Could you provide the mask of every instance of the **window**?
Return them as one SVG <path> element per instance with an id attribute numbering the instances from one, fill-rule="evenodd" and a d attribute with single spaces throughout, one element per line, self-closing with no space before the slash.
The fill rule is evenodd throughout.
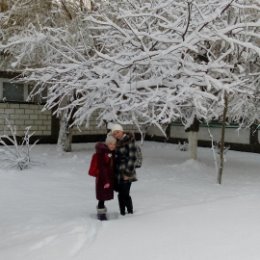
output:
<path id="1" fill-rule="evenodd" d="M 39 104 L 45 103 L 47 94 L 47 88 L 45 88 L 42 92 L 35 94 L 35 90 L 33 85 L 28 85 L 28 96 L 33 90 L 33 95 L 31 95 L 29 100 L 27 101 Z"/>
<path id="2" fill-rule="evenodd" d="M 27 102 L 31 103 L 40 104 L 44 103 L 46 101 L 47 89 L 47 87 L 42 93 L 34 95 L 29 98 L 29 93 L 33 90 L 34 86 L 31 84 L 24 84 L 12 82 L 11 79 L 5 78 L 0 78 L 0 103 L 1 101 L 8 102 L 13 102 L 22 103 Z"/>
<path id="3" fill-rule="evenodd" d="M 8 101 L 17 101 L 24 102 L 25 100 L 25 89 L 24 85 L 20 84 L 18 84 L 7 82 L 3 82 L 3 92 L 2 96 L 3 100 Z"/>

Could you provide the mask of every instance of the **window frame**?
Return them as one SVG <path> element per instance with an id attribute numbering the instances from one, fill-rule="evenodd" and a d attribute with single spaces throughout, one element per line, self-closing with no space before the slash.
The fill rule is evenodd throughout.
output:
<path id="1" fill-rule="evenodd" d="M 28 91 L 28 85 L 26 84 L 19 83 L 19 86 L 20 84 L 22 88 L 23 86 L 23 100 L 4 100 L 4 95 L 3 97 L 4 91 L 4 83 L 13 84 L 11 79 L 7 78 L 1 78 L 0 76 L 0 102 L 4 102 L 9 103 L 7 102 L 16 103 L 27 103 L 26 100 L 27 102 L 28 94 L 29 94 Z"/>
<path id="2" fill-rule="evenodd" d="M 3 98 L 2 99 L 8 102 L 24 102 L 26 101 L 26 97 L 28 97 L 28 88 L 23 84 L 19 83 L 15 83 L 4 81 L 2 83 L 3 88 L 2 89 L 2 94 Z M 14 90 L 18 92 L 14 93 Z M 9 89 L 7 88 L 11 88 L 11 90 Z M 5 92 L 6 90 L 6 94 Z"/>

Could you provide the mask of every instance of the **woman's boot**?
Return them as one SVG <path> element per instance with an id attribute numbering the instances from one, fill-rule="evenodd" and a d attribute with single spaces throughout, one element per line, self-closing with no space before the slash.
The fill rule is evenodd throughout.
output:
<path id="1" fill-rule="evenodd" d="M 129 214 L 133 214 L 133 205 L 131 197 L 129 195 L 129 197 L 126 202 L 126 205 L 127 211 Z"/>
<path id="2" fill-rule="evenodd" d="M 123 197 L 119 194 L 118 197 L 119 206 L 120 212 L 121 215 L 125 215 L 125 202 Z"/>

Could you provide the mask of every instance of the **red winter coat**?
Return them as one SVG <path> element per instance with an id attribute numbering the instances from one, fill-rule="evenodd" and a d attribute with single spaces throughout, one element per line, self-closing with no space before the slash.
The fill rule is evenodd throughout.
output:
<path id="1" fill-rule="evenodd" d="M 97 143 L 96 146 L 96 157 L 97 162 L 98 174 L 96 177 L 96 196 L 97 200 L 110 200 L 114 198 L 113 192 L 114 170 L 114 153 L 108 149 L 108 147 L 103 143 Z M 105 183 L 106 184 L 109 183 L 111 187 L 107 188 L 104 188 Z"/>

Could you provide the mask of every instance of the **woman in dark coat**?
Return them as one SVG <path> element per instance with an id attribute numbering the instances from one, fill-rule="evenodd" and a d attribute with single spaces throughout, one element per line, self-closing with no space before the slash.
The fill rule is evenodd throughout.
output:
<path id="1" fill-rule="evenodd" d="M 116 172 L 115 170 L 116 178 L 115 183 L 116 187 L 115 188 L 118 192 L 118 198 L 120 213 L 121 215 L 125 215 L 127 209 L 128 214 L 133 214 L 133 204 L 132 199 L 130 195 L 130 191 L 132 182 L 137 181 L 135 168 L 136 160 L 136 152 L 137 148 L 136 148 L 134 135 L 124 132 L 122 126 L 118 124 L 114 124 L 111 128 L 111 132 L 113 136 L 117 139 L 116 151 L 115 152 Z"/>
<path id="2" fill-rule="evenodd" d="M 98 217 L 101 221 L 106 219 L 106 214 L 107 210 L 105 206 L 105 201 L 114 199 L 113 189 L 114 175 L 114 152 L 116 145 L 116 139 L 112 136 L 107 136 L 105 143 L 96 143 L 96 152 L 92 160 L 90 167 L 89 172 L 93 171 L 93 168 L 96 168 L 97 173 L 96 176 L 96 197 L 98 201 L 97 209 Z"/>

